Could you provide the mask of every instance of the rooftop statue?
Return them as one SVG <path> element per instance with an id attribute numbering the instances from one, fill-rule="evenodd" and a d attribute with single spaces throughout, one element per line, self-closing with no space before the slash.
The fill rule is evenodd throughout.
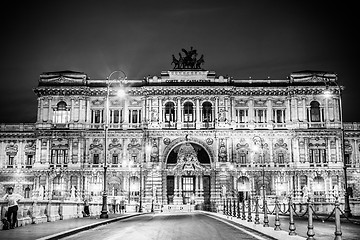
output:
<path id="1" fill-rule="evenodd" d="M 183 48 L 181 51 L 182 51 L 184 55 L 184 57 L 180 51 L 179 56 L 178 60 L 173 53 L 172 57 L 172 61 L 171 64 L 174 64 L 174 69 L 201 69 L 201 65 L 204 64 L 204 55 L 202 54 L 200 58 L 197 58 L 198 54 L 196 49 L 192 49 L 194 48 L 192 46 L 189 51 Z"/>

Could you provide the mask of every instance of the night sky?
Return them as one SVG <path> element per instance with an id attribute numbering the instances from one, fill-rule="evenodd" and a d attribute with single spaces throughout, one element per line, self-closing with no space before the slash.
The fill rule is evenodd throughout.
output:
<path id="1" fill-rule="evenodd" d="M 85 72 L 93 79 L 105 79 L 112 71 L 120 69 L 126 73 L 129 79 L 141 79 L 148 75 L 160 75 L 160 71 L 171 69 L 171 54 L 178 55 L 182 48 L 189 49 L 192 45 L 205 59 L 204 69 L 213 70 L 219 75 L 228 75 L 237 79 L 260 78 L 285 79 L 292 72 L 304 70 L 332 71 L 338 74 L 340 84 L 346 86 L 343 93 L 344 121 L 360 121 L 360 96 L 358 89 L 360 82 L 357 75 L 359 60 L 359 25 L 356 1 L 194 1 L 75 1 L 2 1 L 1 7 L 0 96 L 1 103 L 0 123 L 36 122 L 37 101 L 32 89 L 37 86 L 39 75 L 43 72 L 69 70 Z"/>

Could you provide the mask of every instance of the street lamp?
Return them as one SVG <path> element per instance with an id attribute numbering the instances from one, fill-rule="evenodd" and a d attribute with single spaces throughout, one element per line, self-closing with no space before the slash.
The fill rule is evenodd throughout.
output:
<path id="1" fill-rule="evenodd" d="M 152 169 L 152 195 L 151 208 L 151 212 L 154 212 L 154 188 L 153 184 L 154 180 L 154 170 L 156 170 L 156 171 L 160 169 L 160 168 L 159 164 L 155 169 Z"/>
<path id="2" fill-rule="evenodd" d="M 256 152 L 260 145 L 262 156 L 262 162 L 261 160 L 262 166 L 262 180 L 263 186 L 262 184 L 263 192 L 263 202 L 264 220 L 264 226 L 268 226 L 267 208 L 266 203 L 266 197 L 265 178 L 265 159 L 264 146 L 266 146 L 266 142 L 265 144 L 264 141 L 260 136 L 254 136 L 253 139 L 254 144 L 254 149 Z"/>
<path id="3" fill-rule="evenodd" d="M 349 202 L 349 198 L 347 180 L 347 165 L 345 157 L 345 135 L 343 118 L 342 97 L 342 91 L 341 87 L 337 82 L 337 80 L 331 82 L 337 86 L 339 97 L 339 103 L 340 121 L 341 127 L 340 125 L 341 132 L 342 152 L 343 163 L 344 175 L 344 189 L 345 187 L 344 200 L 345 205 L 344 208 L 345 215 L 346 217 L 350 217 L 352 216 Z M 329 98 L 333 96 L 333 92 L 329 89 L 329 81 L 326 81 L 326 88 L 323 94 L 325 98 Z"/>
<path id="4" fill-rule="evenodd" d="M 142 187 L 143 189 L 142 184 L 143 179 L 142 172 L 142 163 L 143 165 L 146 161 L 146 157 L 147 153 L 151 152 L 152 146 L 148 144 L 146 144 L 146 133 L 144 130 L 144 151 L 143 162 L 140 162 L 140 185 L 139 202 L 139 212 L 142 212 L 142 191 L 143 193 Z"/>
<path id="5" fill-rule="evenodd" d="M 106 174 L 107 176 L 107 145 L 108 139 L 109 117 L 109 105 L 110 85 L 115 82 L 116 82 L 121 84 L 125 79 L 126 81 L 126 76 L 124 72 L 120 70 L 116 70 L 118 71 L 114 71 L 107 77 L 106 82 L 106 87 L 107 87 L 106 91 L 105 112 L 105 119 L 104 132 L 105 136 L 104 143 L 105 146 L 104 151 L 105 156 L 104 157 L 104 166 L 103 185 L 102 206 L 101 215 L 100 213 L 100 218 L 108 218 L 107 201 Z M 122 88 L 118 93 L 119 97 L 123 97 L 125 92 Z M 111 76 L 118 74 L 118 75 L 117 79 L 111 80 Z"/>

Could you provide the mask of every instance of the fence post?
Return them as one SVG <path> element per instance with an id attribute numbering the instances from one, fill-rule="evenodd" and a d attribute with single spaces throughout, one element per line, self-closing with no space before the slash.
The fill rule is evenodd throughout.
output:
<path id="1" fill-rule="evenodd" d="M 249 194 L 248 203 L 248 218 L 247 222 L 252 222 L 251 207 L 251 198 Z"/>
<path id="2" fill-rule="evenodd" d="M 315 233 L 314 232 L 313 227 L 314 229 L 313 222 L 313 216 L 312 207 L 311 198 L 309 197 L 307 201 L 308 213 L 308 224 L 307 229 L 308 227 L 307 236 L 307 240 L 314 240 Z"/>
<path id="3" fill-rule="evenodd" d="M 242 205 L 242 220 L 246 220 L 245 209 L 245 198 L 243 198 Z"/>
<path id="4" fill-rule="evenodd" d="M 226 198 L 226 215 L 228 215 L 228 198 Z"/>
<path id="5" fill-rule="evenodd" d="M 256 196 L 255 203 L 255 224 L 260 224 L 259 217 L 259 204 L 258 200 L 259 202 L 259 198 L 260 197 Z"/>
<path id="6" fill-rule="evenodd" d="M 294 221 L 293 210 L 292 205 L 293 205 L 292 201 L 292 197 L 290 195 L 289 198 L 289 216 L 290 214 L 289 219 L 290 217 L 289 222 L 289 235 L 293 236 L 296 235 L 297 235 L 295 231 L 296 229 Z"/>
<path id="7" fill-rule="evenodd" d="M 342 240 L 342 233 L 341 228 L 340 213 L 338 197 L 336 197 L 335 202 L 335 236 L 334 240 Z"/>
<path id="8" fill-rule="evenodd" d="M 240 200 L 238 196 L 237 200 L 237 204 L 238 202 L 237 207 L 237 218 L 238 218 L 242 217 L 240 215 Z"/>
<path id="9" fill-rule="evenodd" d="M 269 221 L 267 211 L 267 202 L 268 201 L 264 200 L 264 206 L 263 204 L 264 212 L 264 222 L 263 226 L 265 227 L 269 227 Z"/>
<path id="10" fill-rule="evenodd" d="M 280 206 L 279 203 L 278 198 L 276 195 L 275 202 L 275 225 L 274 230 L 279 231 L 277 230 L 281 230 L 280 225 L 279 210 Z"/>
<path id="11" fill-rule="evenodd" d="M 226 215 L 226 209 L 225 198 L 223 201 L 223 214 Z"/>
<path id="12" fill-rule="evenodd" d="M 229 199 L 229 216 L 232 216 L 232 206 L 231 199 Z"/>
<path id="13" fill-rule="evenodd" d="M 233 202 L 233 216 L 236 217 L 236 200 L 234 197 Z"/>

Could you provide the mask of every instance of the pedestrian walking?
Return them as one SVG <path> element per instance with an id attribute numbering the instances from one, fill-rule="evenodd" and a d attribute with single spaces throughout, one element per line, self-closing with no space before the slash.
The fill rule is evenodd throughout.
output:
<path id="1" fill-rule="evenodd" d="M 120 213 L 125 213 L 125 202 L 126 201 L 122 200 L 120 202 Z"/>
<path id="2" fill-rule="evenodd" d="M 4 200 L 8 202 L 7 219 L 7 220 L 9 223 L 11 229 L 15 228 L 17 221 L 18 202 L 22 199 L 22 196 L 18 194 L 13 193 L 13 187 L 9 187 L 11 188 L 8 188 L 8 192 L 3 198 Z"/>
<path id="3" fill-rule="evenodd" d="M 84 207 L 83 216 L 85 217 L 89 217 L 90 215 L 89 206 L 89 202 L 90 201 L 86 200 L 84 202 Z"/>

